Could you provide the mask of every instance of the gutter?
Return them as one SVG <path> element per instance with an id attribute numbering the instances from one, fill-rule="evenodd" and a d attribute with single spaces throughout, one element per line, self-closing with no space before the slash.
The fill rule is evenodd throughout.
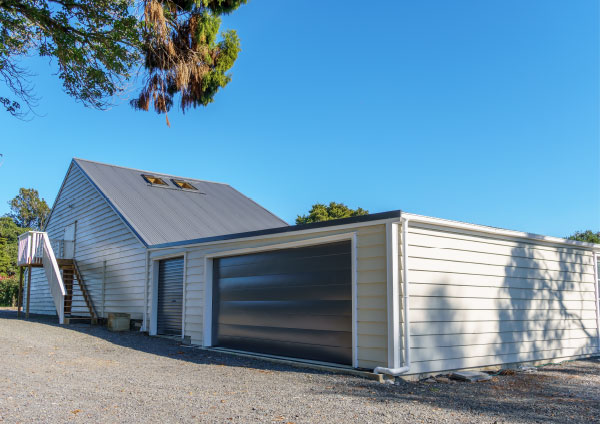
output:
<path id="1" fill-rule="evenodd" d="M 378 213 L 354 217 L 345 218 L 306 224 L 290 225 L 279 227 L 237 233 L 206 237 L 197 239 L 185 240 L 151 245 L 147 247 L 153 251 L 178 247 L 193 247 L 201 245 L 205 246 L 211 243 L 216 243 L 226 241 L 246 241 L 271 237 L 302 234 L 337 230 L 349 227 L 354 228 L 358 226 L 375 225 L 384 221 L 388 222 L 397 221 L 401 215 L 400 210 Z"/>
<path id="2" fill-rule="evenodd" d="M 418 223 L 464 230 L 507 237 L 525 239 L 540 242 L 544 242 L 554 244 L 566 245 L 572 247 L 579 247 L 585 249 L 590 249 L 600 253 L 600 244 L 571 240 L 555 237 L 505 229 L 494 227 L 449 220 L 440 218 L 436 218 L 409 213 L 402 212 L 402 216 L 407 218 L 412 222 L 418 222 Z"/>

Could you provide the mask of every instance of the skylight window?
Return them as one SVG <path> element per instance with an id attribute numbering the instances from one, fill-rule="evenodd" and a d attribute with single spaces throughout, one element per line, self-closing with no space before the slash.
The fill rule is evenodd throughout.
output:
<path id="1" fill-rule="evenodd" d="M 197 190 L 197 188 L 195 187 L 190 183 L 184 180 L 174 179 L 170 180 L 179 188 L 187 190 Z"/>
<path id="2" fill-rule="evenodd" d="M 143 174 L 142 176 L 146 182 L 147 182 L 152 185 L 161 186 L 168 186 L 168 184 L 162 179 L 161 178 L 150 175 Z"/>

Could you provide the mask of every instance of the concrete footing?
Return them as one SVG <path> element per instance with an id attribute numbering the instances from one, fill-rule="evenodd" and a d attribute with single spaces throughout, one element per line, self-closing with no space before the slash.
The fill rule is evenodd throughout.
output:
<path id="1" fill-rule="evenodd" d="M 256 354 L 228 349 L 220 348 L 208 348 L 196 345 L 190 345 L 193 347 L 216 352 L 242 357 L 257 359 L 299 368 L 307 368 L 332 373 L 350 375 L 376 381 L 383 383 L 387 378 L 384 376 L 369 371 L 354 369 L 354 368 L 308 360 L 303 360 L 274 356 L 270 355 Z"/>

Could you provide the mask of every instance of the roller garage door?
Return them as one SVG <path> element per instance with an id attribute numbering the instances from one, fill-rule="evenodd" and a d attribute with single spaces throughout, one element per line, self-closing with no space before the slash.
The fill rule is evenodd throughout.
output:
<path id="1" fill-rule="evenodd" d="M 157 330 L 157 334 L 174 335 L 181 335 L 182 331 L 182 315 L 183 293 L 183 268 L 184 264 L 183 257 L 164 260 L 159 261 L 158 289 Z"/>
<path id="2" fill-rule="evenodd" d="M 341 242 L 215 259 L 213 263 L 213 345 L 239 350 L 352 365 L 352 323 L 351 242 Z"/>

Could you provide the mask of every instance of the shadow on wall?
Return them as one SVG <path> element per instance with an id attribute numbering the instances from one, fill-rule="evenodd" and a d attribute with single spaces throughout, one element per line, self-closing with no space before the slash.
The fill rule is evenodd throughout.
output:
<path id="1" fill-rule="evenodd" d="M 411 298 L 411 306 L 412 355 L 415 372 L 440 372 L 444 370 L 497 365 L 526 361 L 535 361 L 598 353 L 598 343 L 595 314 L 595 287 L 593 281 L 593 263 L 590 255 L 582 255 L 572 249 L 556 248 L 521 243 L 510 249 L 510 255 L 462 251 L 452 248 L 429 247 L 431 263 L 452 257 L 453 261 L 445 264 L 434 273 L 411 268 L 411 287 L 420 295 Z"/>
<path id="2" fill-rule="evenodd" d="M 525 247 L 512 249 L 511 263 L 505 267 L 506 281 L 507 307 L 500 310 L 499 319 L 504 322 L 514 322 L 515 331 L 521 329 L 520 336 L 515 332 L 515 337 L 509 337 L 510 333 L 502 337 L 503 342 L 514 344 L 514 350 L 526 360 L 539 360 L 598 353 L 598 334 L 596 315 L 593 257 L 578 250 L 561 248 L 549 250 L 538 248 Z M 522 257 L 536 257 L 532 260 Z"/>

